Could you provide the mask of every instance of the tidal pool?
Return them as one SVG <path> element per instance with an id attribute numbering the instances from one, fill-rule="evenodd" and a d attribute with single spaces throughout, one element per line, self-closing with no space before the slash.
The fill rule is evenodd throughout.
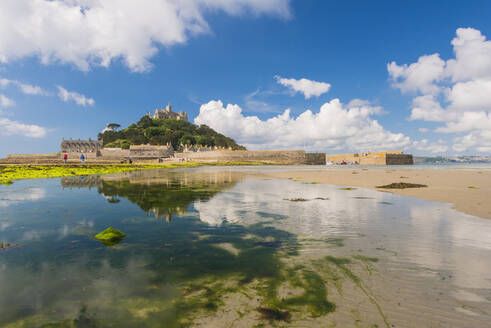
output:
<path id="1" fill-rule="evenodd" d="M 271 168 L 220 168 L 170 169 L 131 172 L 125 174 L 18 181 L 9 186 L 0 186 L 0 327 L 272 327 L 488 327 L 491 317 L 491 221 L 459 213 L 448 205 L 381 192 L 285 180 L 263 179 L 260 172 Z M 110 243 L 104 243 L 92 238 L 109 227 L 122 231 L 125 237 Z"/>

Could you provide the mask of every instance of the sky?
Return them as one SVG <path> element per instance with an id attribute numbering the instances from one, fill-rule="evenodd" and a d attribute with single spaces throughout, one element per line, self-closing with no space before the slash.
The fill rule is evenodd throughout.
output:
<path id="1" fill-rule="evenodd" d="M 170 103 L 175 111 L 186 111 L 192 123 L 207 125 L 251 149 L 301 149 L 331 153 L 400 150 L 417 155 L 491 155 L 491 40 L 491 1 L 443 1 L 224 0 L 1 0 L 0 5 L 0 157 L 13 153 L 50 153 L 58 151 L 62 138 L 95 139 L 107 123 L 117 123 L 124 127 L 139 120 L 145 114 Z"/>

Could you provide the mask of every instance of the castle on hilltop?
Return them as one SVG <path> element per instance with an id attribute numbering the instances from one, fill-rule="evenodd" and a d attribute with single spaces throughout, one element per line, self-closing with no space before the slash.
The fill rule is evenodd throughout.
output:
<path id="1" fill-rule="evenodd" d="M 149 113 L 148 112 L 148 116 L 152 117 L 155 119 L 174 119 L 188 121 L 188 117 L 186 112 L 180 111 L 179 113 L 175 112 L 172 111 L 172 105 L 168 104 L 165 109 L 155 109 L 153 116 Z"/>

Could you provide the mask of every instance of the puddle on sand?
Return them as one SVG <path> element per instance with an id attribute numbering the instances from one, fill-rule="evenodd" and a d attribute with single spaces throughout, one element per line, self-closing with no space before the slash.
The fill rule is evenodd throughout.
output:
<path id="1" fill-rule="evenodd" d="M 256 178 L 245 169 L 202 168 L 198 169 L 141 171 L 111 176 L 24 181 L 0 189 L 0 241 L 23 246 L 0 251 L 0 327 L 144 327 L 165 326 L 244 327 L 307 326 L 311 327 L 348 326 L 370 327 L 487 326 L 491 312 L 491 282 L 488 278 L 491 267 L 491 222 L 459 213 L 442 204 L 361 189 L 342 190 L 333 186 Z M 106 246 L 93 239 L 94 234 L 112 226 L 127 236 L 116 246 Z M 295 202 L 283 200 L 301 198 L 311 201 Z"/>

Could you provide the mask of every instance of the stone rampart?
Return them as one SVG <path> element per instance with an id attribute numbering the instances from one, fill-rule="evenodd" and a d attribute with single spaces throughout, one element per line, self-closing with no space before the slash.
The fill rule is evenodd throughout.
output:
<path id="1" fill-rule="evenodd" d="M 126 159 L 130 157 L 130 150 L 128 149 L 114 148 L 104 148 L 100 150 L 101 157 L 104 159 L 115 160 L 119 160 Z"/>
<path id="2" fill-rule="evenodd" d="M 414 164 L 413 156 L 410 154 L 387 154 L 386 161 L 388 166 L 389 165 L 410 165 Z"/>
<path id="3" fill-rule="evenodd" d="M 301 165 L 305 163 L 305 152 L 301 150 L 271 151 L 262 151 L 223 150 L 219 151 L 194 152 L 178 153 L 174 154 L 176 158 L 182 158 L 199 161 L 237 162 L 257 162 L 273 164 L 298 165 Z"/>
<path id="4" fill-rule="evenodd" d="M 413 164 L 413 160 L 412 155 L 408 154 L 403 154 L 402 151 L 391 151 L 389 152 L 375 152 L 359 153 L 326 155 L 326 161 L 336 164 L 339 164 L 343 162 L 350 164 L 371 165 L 409 165 Z"/>
<path id="5" fill-rule="evenodd" d="M 135 159 L 139 159 L 139 158 L 143 159 L 158 158 L 168 158 L 174 156 L 174 148 L 170 145 L 163 146 L 151 145 L 131 145 L 129 150 L 130 152 L 130 156 Z"/>
<path id="6" fill-rule="evenodd" d="M 305 153 L 305 160 L 304 164 L 309 165 L 326 165 L 326 158 L 325 153 Z"/>

